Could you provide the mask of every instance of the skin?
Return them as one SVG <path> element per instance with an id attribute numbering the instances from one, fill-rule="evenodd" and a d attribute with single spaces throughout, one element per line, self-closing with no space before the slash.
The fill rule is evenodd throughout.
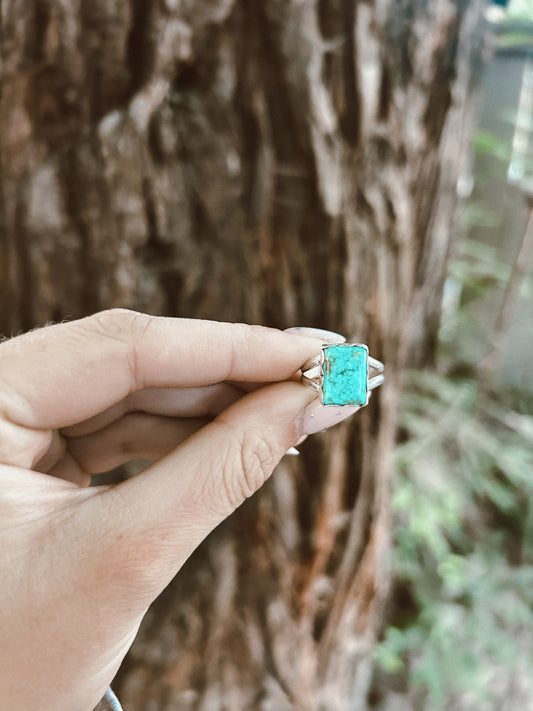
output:
<path id="1" fill-rule="evenodd" d="M 5 708 L 47 711 L 91 711 L 104 694 L 134 638 L 145 611 L 208 533 L 262 485 L 284 453 L 302 437 L 304 410 L 316 395 L 293 379 L 301 365 L 320 351 L 318 340 L 248 325 L 152 317 L 124 310 L 113 310 L 74 322 L 46 327 L 0 344 L 0 592 L 0 697 Z M 154 462 L 138 475 L 119 484 L 88 487 L 91 475 L 141 457 Z"/>

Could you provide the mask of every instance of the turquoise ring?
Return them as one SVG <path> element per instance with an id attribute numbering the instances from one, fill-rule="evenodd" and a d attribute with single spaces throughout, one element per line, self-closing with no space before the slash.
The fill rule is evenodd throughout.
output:
<path id="1" fill-rule="evenodd" d="M 384 379 L 384 364 L 369 356 L 368 348 L 365 344 L 353 343 L 339 343 L 337 344 L 323 344 L 320 354 L 307 362 L 302 367 L 301 382 L 319 393 L 323 405 L 359 407 L 367 405 L 371 391 L 383 383 Z"/>

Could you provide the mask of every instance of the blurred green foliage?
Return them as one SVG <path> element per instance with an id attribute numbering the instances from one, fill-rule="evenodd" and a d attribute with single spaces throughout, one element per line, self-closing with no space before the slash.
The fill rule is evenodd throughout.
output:
<path id="1" fill-rule="evenodd" d="M 436 709 L 464 690 L 477 695 L 482 704 L 491 667 L 511 665 L 524 654 L 523 637 L 533 631 L 533 419 L 529 412 L 532 397 L 512 392 L 504 396 L 485 391 L 475 376 L 412 372 L 402 415 L 402 439 L 396 454 L 397 469 L 393 500 L 396 521 L 394 562 L 396 579 L 411 604 L 396 610 L 393 621 L 375 655 L 378 662 L 388 673 L 406 669 L 411 683 L 423 687 Z M 533 665 L 533 646 L 528 664 Z"/>
<path id="2" fill-rule="evenodd" d="M 501 139 L 493 133 L 485 129 L 480 128 L 476 133 L 474 140 L 474 146 L 477 155 L 488 155 L 508 162 L 511 158 L 512 149 L 508 142 Z M 509 118 L 514 126 L 516 116 L 512 115 Z"/>
<path id="3" fill-rule="evenodd" d="M 487 709 L 524 707 L 505 695 L 522 684 L 528 709 L 533 702 L 533 459 L 533 392 L 508 386 L 482 359 L 495 341 L 486 309 L 497 308 L 513 272 L 508 259 L 502 261 L 500 249 L 472 238 L 493 231 L 506 240 L 506 211 L 511 204 L 503 194 L 501 204 L 487 204 L 483 187 L 510 177 L 513 161 L 517 159 L 516 131 L 521 131 L 523 151 L 532 144 L 523 137 L 531 133 L 530 116 L 516 109 L 507 118 L 515 133 L 512 144 L 485 130 L 477 131 L 474 147 L 483 169 L 474 176 L 478 189 L 462 208 L 462 237 L 458 242 L 445 289 L 437 366 L 433 372 L 409 372 L 402 407 L 393 489 L 394 537 L 394 581 L 387 627 L 375 653 L 376 663 L 395 688 L 404 688 L 412 708 L 435 711 L 454 709 Z M 511 0 L 498 33 L 500 46 L 533 46 L 533 0 Z M 521 284 L 521 299 L 533 299 L 533 274 L 529 274 Z M 531 173 L 531 152 L 520 156 L 522 172 Z"/>
<path id="4" fill-rule="evenodd" d="M 394 563 L 397 582 L 411 601 L 406 609 L 397 609 L 376 654 L 377 663 L 388 672 L 407 670 L 411 684 L 422 686 L 436 709 L 454 696 L 466 690 L 477 695 L 481 705 L 488 690 L 487 675 L 493 666 L 510 666 L 524 654 L 523 638 L 533 633 L 533 420 L 533 394 L 488 391 L 473 369 L 463 363 L 457 374 L 411 372 L 401 418 L 402 443 L 397 447 L 393 507 L 396 517 Z M 533 646 L 529 646 L 529 665 L 533 668 Z"/>
<path id="5" fill-rule="evenodd" d="M 479 322 L 477 304 L 489 291 L 503 288 L 510 276 L 510 266 L 502 263 L 495 248 L 464 237 L 458 245 L 445 292 L 443 321 L 441 326 L 438 365 L 435 372 L 413 372 L 408 375 L 404 397 L 393 490 L 395 582 L 390 624 L 376 650 L 376 662 L 384 672 L 408 679 L 410 694 L 427 699 L 422 708 L 436 710 L 454 708 L 453 701 L 467 695 L 475 700 L 475 709 L 491 708 L 492 679 L 521 663 L 533 669 L 533 393 L 503 386 L 494 374 L 485 372 L 467 349 L 460 346 L 466 334 L 477 333 L 490 348 L 491 330 Z M 463 211 L 465 234 L 473 227 L 498 224 L 499 216 L 482 203 L 469 203 Z M 510 154 L 486 133 L 480 133 L 476 141 L 479 152 L 488 151 L 505 161 Z M 522 289 L 533 294 L 531 274 Z"/>

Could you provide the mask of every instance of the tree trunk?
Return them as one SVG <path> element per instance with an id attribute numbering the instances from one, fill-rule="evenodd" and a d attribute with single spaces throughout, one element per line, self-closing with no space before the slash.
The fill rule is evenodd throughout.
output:
<path id="1" fill-rule="evenodd" d="M 127 710 L 365 710 L 371 659 L 389 579 L 389 479 L 403 369 L 431 360 L 438 325 L 442 287 L 456 221 L 456 184 L 468 129 L 473 63 L 479 61 L 481 0 L 381 0 L 373 4 L 359 0 L 151 0 L 2 0 L 0 143 L 0 331 L 7 335 L 47 321 L 80 316 L 106 307 L 125 306 L 160 314 L 245 321 L 280 327 L 311 324 L 369 344 L 371 354 L 386 363 L 387 383 L 350 422 L 306 441 L 299 458 L 286 458 L 267 485 L 207 540 L 151 609 L 114 685 Z"/>

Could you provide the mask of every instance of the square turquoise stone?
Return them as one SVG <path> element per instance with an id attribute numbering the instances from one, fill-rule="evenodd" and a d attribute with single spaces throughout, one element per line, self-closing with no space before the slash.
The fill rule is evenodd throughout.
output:
<path id="1" fill-rule="evenodd" d="M 323 378 L 322 389 L 324 405 L 336 405 L 361 406 L 367 403 L 368 359 L 368 349 L 364 345 L 340 344 L 323 347 L 323 362 L 322 366 Z"/>

